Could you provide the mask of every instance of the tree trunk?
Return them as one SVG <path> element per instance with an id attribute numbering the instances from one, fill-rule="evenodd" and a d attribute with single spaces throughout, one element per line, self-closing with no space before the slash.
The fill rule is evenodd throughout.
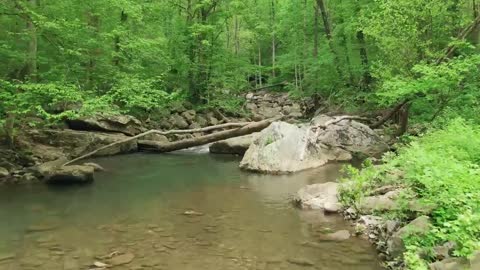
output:
<path id="1" fill-rule="evenodd" d="M 89 50 L 88 55 L 88 62 L 86 65 L 86 82 L 87 88 L 92 88 L 94 79 L 92 78 L 95 73 L 96 65 L 96 60 L 100 53 L 100 49 L 98 48 L 93 48 Z M 88 20 L 88 25 L 94 29 L 94 31 L 92 37 L 95 40 L 97 40 L 100 32 L 100 17 L 97 15 L 95 15 L 93 10 L 92 10 L 87 13 Z"/>
<path id="2" fill-rule="evenodd" d="M 473 45 L 478 46 L 478 45 L 480 41 L 480 25 L 477 24 L 472 31 L 470 38 L 471 41 Z M 476 2 L 476 0 L 472 0 L 473 10 L 473 14 L 474 18 L 476 18 L 478 17 L 480 13 L 479 8 L 480 10 L 480 6 L 479 3 Z"/>
<path id="3" fill-rule="evenodd" d="M 261 87 L 263 86 L 262 73 L 262 56 L 260 44 L 258 46 L 258 72 L 259 76 L 258 77 L 259 83 L 259 87 Z"/>
<path id="4" fill-rule="evenodd" d="M 15 147 L 14 146 L 14 142 L 15 138 L 14 139 L 15 133 L 14 135 L 15 129 L 14 127 L 15 123 L 15 114 L 11 113 L 7 113 L 7 115 L 6 120 L 4 124 L 4 128 L 5 132 L 7 145 L 11 148 Z"/>
<path id="5" fill-rule="evenodd" d="M 121 39 L 120 34 L 116 34 L 114 40 L 114 44 L 115 54 L 113 62 L 114 66 L 119 67 L 120 67 L 120 63 L 121 43 Z M 120 26 L 122 29 L 123 31 L 123 28 L 126 22 L 127 22 L 128 16 L 124 10 L 122 10 L 120 16 Z"/>
<path id="6" fill-rule="evenodd" d="M 397 133 L 397 136 L 401 136 L 405 134 L 407 132 L 408 128 L 409 117 L 409 113 L 411 105 L 411 103 L 408 103 L 404 105 L 399 112 L 399 121 L 400 127 Z"/>
<path id="7" fill-rule="evenodd" d="M 271 0 L 272 24 L 272 78 L 275 78 L 276 76 L 276 37 L 275 33 L 276 15 L 275 4 L 275 0 Z"/>
<path id="8" fill-rule="evenodd" d="M 240 28 L 240 23 L 237 15 L 236 17 L 235 15 L 234 20 L 234 33 L 235 51 L 235 56 L 237 56 L 239 55 L 240 47 L 240 40 L 239 36 Z"/>
<path id="9" fill-rule="evenodd" d="M 38 78 L 37 74 L 38 72 L 37 58 L 38 50 L 38 45 L 37 30 L 32 18 L 27 19 L 27 29 L 29 36 L 28 50 L 27 59 L 27 72 L 29 77 L 31 81 L 36 82 Z M 34 8 L 37 6 L 37 0 L 29 0 L 31 7 Z"/>
<path id="10" fill-rule="evenodd" d="M 323 22 L 325 34 L 330 50 L 332 53 L 334 57 L 334 65 L 336 70 L 339 77 L 343 79 L 343 74 L 340 68 L 340 63 L 339 58 L 334 48 L 333 44 L 332 31 L 327 11 L 324 2 L 324 0 L 316 0 Z"/>
<path id="11" fill-rule="evenodd" d="M 360 46 L 360 56 L 362 65 L 363 77 L 363 85 L 367 88 L 368 88 L 371 82 L 371 77 L 369 69 L 369 63 L 364 34 L 362 30 L 359 30 L 356 35 Z"/>
<path id="12" fill-rule="evenodd" d="M 313 57 L 316 59 L 318 57 L 319 51 L 319 17 L 320 15 L 318 5 L 314 5 L 314 39 Z"/>
<path id="13" fill-rule="evenodd" d="M 203 145 L 217 141 L 224 140 L 230 138 L 247 135 L 255 132 L 259 132 L 269 126 L 272 122 L 272 120 L 265 120 L 263 121 L 249 124 L 243 127 L 237 129 L 222 131 L 215 133 L 195 138 L 188 139 L 175 142 L 163 143 L 156 142 L 152 141 L 139 141 L 139 147 L 141 150 L 162 153 L 170 152 L 197 146 Z"/>

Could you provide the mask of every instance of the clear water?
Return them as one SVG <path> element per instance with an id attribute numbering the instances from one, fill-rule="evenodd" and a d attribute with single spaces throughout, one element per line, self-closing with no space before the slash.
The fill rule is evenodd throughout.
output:
<path id="1" fill-rule="evenodd" d="M 104 256 L 115 252 L 133 254 L 134 258 L 132 262 L 112 269 L 135 269 L 208 270 L 273 269 L 369 270 L 380 269 L 373 248 L 365 241 L 354 237 L 342 242 L 321 241 L 319 235 L 326 232 L 352 228 L 340 216 L 325 216 L 315 211 L 299 211 L 290 204 L 291 196 L 304 185 L 334 180 L 338 177 L 340 165 L 330 165 L 323 168 L 288 176 L 271 176 L 251 174 L 238 170 L 238 158 L 224 156 L 173 154 L 169 155 L 137 154 L 94 160 L 106 168 L 107 172 L 98 173 L 94 184 L 88 186 L 55 188 L 41 185 L 29 187 L 0 187 L 0 270 L 57 270 L 88 269 L 95 261 L 108 262 Z M 195 215 L 185 215 L 185 211 L 194 211 Z"/>

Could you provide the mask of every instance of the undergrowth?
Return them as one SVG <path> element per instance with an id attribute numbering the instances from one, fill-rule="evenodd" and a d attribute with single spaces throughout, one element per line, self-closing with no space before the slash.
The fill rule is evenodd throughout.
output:
<path id="1" fill-rule="evenodd" d="M 405 268 L 414 270 L 427 269 L 427 264 L 434 261 L 433 250 L 435 246 L 450 242 L 456 243 L 452 256 L 459 257 L 468 257 L 480 247 L 480 127 L 461 119 L 457 119 L 450 122 L 441 129 L 436 129 L 421 137 L 412 139 L 407 145 L 400 146 L 396 154 L 391 153 L 385 156 L 381 165 L 374 165 L 370 162 L 366 162 L 363 168 L 359 170 L 352 167 L 348 167 L 348 185 L 343 185 L 341 196 L 342 203 L 349 206 L 356 205 L 371 191 L 379 186 L 390 185 L 401 186 L 403 191 L 398 203 L 399 208 L 383 214 L 391 218 L 400 219 L 404 224 L 424 213 L 412 211 L 408 201 L 417 200 L 421 208 L 429 209 L 428 214 L 432 222 L 432 228 L 424 235 L 413 235 L 405 237 L 406 251 L 404 255 Z"/>

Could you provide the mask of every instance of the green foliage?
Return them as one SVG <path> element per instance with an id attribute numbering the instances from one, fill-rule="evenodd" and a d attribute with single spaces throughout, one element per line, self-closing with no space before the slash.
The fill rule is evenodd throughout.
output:
<path id="1" fill-rule="evenodd" d="M 113 103 L 119 106 L 123 112 L 137 115 L 146 114 L 154 110 L 159 110 L 167 106 L 177 95 L 177 93 L 168 94 L 165 90 L 163 79 L 162 77 L 147 79 L 142 79 L 125 75 L 118 79 L 116 83 L 108 93 L 106 96 L 110 97 Z"/>
<path id="2" fill-rule="evenodd" d="M 402 219 L 411 218 L 413 213 L 409 206 L 408 201 L 415 199 L 425 208 L 434 208 L 430 215 L 433 223 L 432 229 L 424 236 L 410 236 L 405 239 L 408 248 L 405 258 L 411 269 L 423 269 L 416 255 L 418 250 L 429 251 L 435 246 L 451 241 L 457 244 L 453 255 L 461 257 L 467 257 L 480 247 L 480 126 L 472 124 L 460 119 L 451 121 L 446 127 L 431 132 L 421 138 L 415 139 L 407 146 L 400 147 L 398 154 L 385 156 L 383 165 L 374 166 L 368 163 L 361 171 L 350 167 L 348 180 L 353 180 L 343 187 L 341 198 L 342 202 L 348 205 L 358 203 L 366 193 L 377 187 L 388 184 L 398 185 L 405 187 L 404 196 L 399 198 L 401 207 L 396 213 L 396 217 Z"/>

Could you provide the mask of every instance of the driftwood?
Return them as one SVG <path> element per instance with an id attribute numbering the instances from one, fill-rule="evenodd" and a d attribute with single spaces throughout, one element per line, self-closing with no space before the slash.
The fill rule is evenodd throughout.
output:
<path id="1" fill-rule="evenodd" d="M 169 150 L 172 151 L 179 150 L 184 148 L 174 149 L 175 147 L 170 146 L 171 144 L 180 145 L 185 141 L 186 148 L 203 144 L 204 137 L 208 137 L 208 143 L 233 137 L 245 135 L 264 129 L 271 123 L 281 118 L 275 118 L 259 122 L 252 122 L 230 123 L 222 124 L 203 128 L 183 130 L 172 130 L 168 131 L 152 130 L 110 144 L 97 149 L 93 151 L 71 160 L 63 164 L 62 166 L 66 166 L 94 155 L 108 148 L 142 138 L 143 137 L 152 134 L 166 135 L 179 134 L 186 134 L 208 132 L 221 129 L 235 128 L 236 129 L 223 131 L 216 133 L 192 139 L 185 140 L 164 144 L 168 147 L 175 150 Z M 155 144 L 159 145 L 161 143 L 150 142 L 151 145 Z M 200 142 L 198 144 L 191 142 L 192 140 Z M 220 138 L 215 140 L 209 141 L 215 138 Z"/>
<path id="2" fill-rule="evenodd" d="M 210 143 L 235 137 L 247 135 L 256 132 L 260 131 L 264 129 L 269 126 L 272 122 L 278 120 L 279 118 L 274 119 L 266 120 L 258 122 L 253 122 L 240 128 L 222 131 L 211 134 L 189 139 L 187 139 L 175 142 L 164 143 L 152 141 L 139 141 L 139 147 L 144 151 L 148 151 L 160 153 L 165 153 L 188 148 L 196 146 L 204 145 Z"/>

